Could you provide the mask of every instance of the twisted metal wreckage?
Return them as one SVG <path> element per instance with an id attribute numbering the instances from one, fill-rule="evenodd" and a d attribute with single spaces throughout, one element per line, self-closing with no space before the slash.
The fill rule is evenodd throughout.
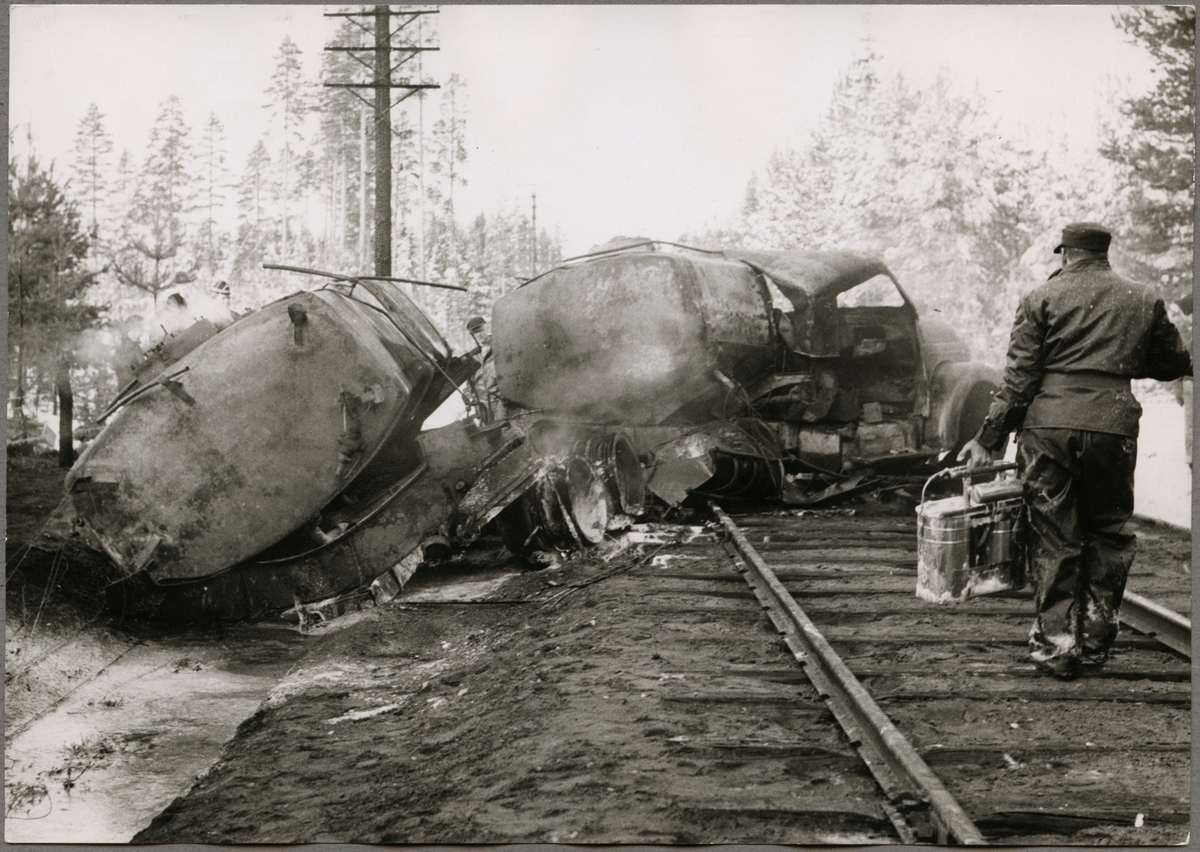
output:
<path id="1" fill-rule="evenodd" d="M 289 295 L 220 329 L 204 321 L 167 338 L 148 354 L 104 417 L 108 423 L 69 472 L 60 517 L 69 522 L 72 540 L 105 554 L 117 582 L 155 587 L 176 616 L 241 617 L 321 601 L 368 587 L 377 599 L 393 596 L 420 564 L 442 559 L 495 523 L 512 551 L 585 549 L 656 502 L 676 507 L 693 492 L 807 505 L 865 484 L 870 473 L 927 467 L 974 435 L 999 380 L 995 372 L 970 360 L 965 343 L 943 322 L 919 313 L 882 261 L 850 252 L 706 251 L 651 240 L 619 240 L 539 276 L 495 301 L 491 331 L 472 352 L 458 356 L 393 280 L 317 273 L 332 280 L 318 289 Z M 468 415 L 447 426 L 422 431 L 422 423 L 457 389 Z"/>

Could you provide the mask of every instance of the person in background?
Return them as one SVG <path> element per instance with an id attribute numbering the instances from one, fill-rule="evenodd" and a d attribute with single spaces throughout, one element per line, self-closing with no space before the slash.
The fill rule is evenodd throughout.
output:
<path id="1" fill-rule="evenodd" d="M 1133 485 L 1141 407 L 1131 392 L 1130 379 L 1143 378 L 1170 381 L 1192 373 L 1192 360 L 1161 299 L 1148 289 L 1113 273 L 1107 256 L 1112 234 L 1100 224 L 1083 222 L 1066 225 L 1056 252 L 1062 255 L 1062 268 L 1021 299 L 1011 333 L 1004 379 L 980 430 L 958 455 L 973 469 L 988 464 L 1002 452 L 1009 433 L 1017 429 L 1017 462 L 1029 515 L 1031 578 L 1034 586 L 1036 617 L 1029 635 L 1029 649 L 1035 666 L 1059 678 L 1075 678 L 1085 664 L 1100 666 L 1107 659 L 1119 628 L 1119 610 L 1136 545 L 1135 536 L 1123 530 L 1133 511 Z"/>
<path id="2" fill-rule="evenodd" d="M 224 329 L 239 317 L 230 309 L 231 291 L 229 285 L 226 281 L 220 280 L 210 288 L 210 292 L 217 297 L 216 304 L 210 306 L 205 312 L 205 317 L 211 321 L 218 329 Z"/>
<path id="3" fill-rule="evenodd" d="M 1184 447 L 1186 461 L 1190 469 L 1192 465 L 1193 426 L 1193 377 L 1185 376 L 1177 381 L 1174 389 L 1177 402 L 1183 407 L 1184 423 Z M 1193 340 L 1192 325 L 1193 295 L 1190 293 L 1168 306 L 1169 317 L 1179 330 L 1183 341 L 1190 351 Z"/>
<path id="4" fill-rule="evenodd" d="M 504 405 L 498 390 L 495 366 L 491 345 L 492 339 L 489 325 L 485 319 L 477 316 L 470 319 L 467 324 L 467 330 L 479 347 L 479 359 L 481 366 L 475 381 L 472 385 L 479 410 L 477 415 L 482 423 L 489 423 L 504 418 Z"/>

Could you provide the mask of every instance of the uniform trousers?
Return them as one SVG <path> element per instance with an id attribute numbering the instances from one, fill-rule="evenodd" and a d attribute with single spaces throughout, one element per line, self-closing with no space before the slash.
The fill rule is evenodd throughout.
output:
<path id="1" fill-rule="evenodd" d="M 1136 536 L 1123 531 L 1134 507 L 1134 472 L 1137 454 L 1137 438 L 1074 429 L 1034 428 L 1019 432 L 1017 462 L 1029 515 L 1030 547 L 1030 576 L 1035 592 L 1036 618 L 1029 635 L 1030 653 L 1036 665 L 1060 676 L 1074 676 L 1083 663 L 1100 664 L 1106 660 L 1118 633 L 1119 609 L 1136 547 Z"/>

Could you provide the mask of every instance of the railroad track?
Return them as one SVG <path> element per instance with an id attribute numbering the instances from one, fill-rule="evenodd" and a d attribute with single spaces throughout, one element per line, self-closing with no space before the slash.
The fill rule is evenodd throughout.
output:
<path id="1" fill-rule="evenodd" d="M 1123 622 L 1138 632 L 1123 630 L 1109 664 L 1073 682 L 1062 682 L 1036 672 L 1025 657 L 1025 638 L 1033 607 L 1029 591 L 1008 593 L 941 608 L 915 598 L 916 521 L 892 517 L 753 515 L 734 518 L 712 505 L 731 546 L 729 556 L 873 776 L 883 796 L 880 805 L 902 842 L 1034 844 L 1124 842 L 1149 826 L 1183 840 L 1189 821 L 1190 619 L 1133 591 L 1122 607 Z M 1129 585 L 1157 595 L 1191 613 L 1186 582 L 1165 582 L 1153 568 L 1136 568 Z"/>
<path id="2" fill-rule="evenodd" d="M 1160 846 L 1181 844 L 1188 833 L 1190 761 L 1190 662 L 1149 635 L 1123 629 L 1113 659 L 1101 670 L 1066 683 L 1037 672 L 1028 661 L 1029 593 L 1008 593 L 941 607 L 916 598 L 916 525 L 912 513 L 868 501 L 856 513 L 779 511 L 734 516 L 745 553 L 724 524 L 638 526 L 619 544 L 543 572 L 515 574 L 491 595 L 471 602 L 407 603 L 335 635 L 297 676 L 307 689 L 268 709 L 227 748 L 217 768 L 135 842 L 232 842 L 476 843 L 869 845 L 905 843 Z M 1129 583 L 1131 591 L 1178 613 L 1190 614 L 1188 534 L 1139 525 L 1144 547 Z M 869 694 L 875 709 L 864 712 L 837 698 L 838 681 L 859 683 L 850 704 Z M 769 615 L 794 607 L 808 620 L 774 623 Z M 794 598 L 757 597 L 748 579 Z M 823 643 L 842 663 L 825 662 L 811 648 Z M 359 676 L 330 680 L 329 661 Z"/>

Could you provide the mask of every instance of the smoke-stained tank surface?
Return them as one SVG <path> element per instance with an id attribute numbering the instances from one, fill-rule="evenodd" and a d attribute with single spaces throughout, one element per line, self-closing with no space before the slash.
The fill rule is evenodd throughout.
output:
<path id="1" fill-rule="evenodd" d="M 66 477 L 67 493 L 85 540 L 103 550 L 126 576 L 144 570 L 155 583 L 187 581 L 213 575 L 263 550 L 303 524 L 359 476 L 384 446 L 418 430 L 422 421 L 454 388 L 445 373 L 451 353 L 439 334 L 400 291 L 375 281 L 293 294 L 244 317 L 125 392 L 116 413 Z"/>
<path id="2" fill-rule="evenodd" d="M 594 421 L 659 424 L 684 409 L 717 408 L 730 390 L 715 374 L 717 370 L 738 384 L 748 384 L 770 371 L 774 355 L 768 296 L 764 282 L 748 265 L 705 255 L 701 261 L 687 255 L 634 251 L 558 268 L 498 300 L 494 308 L 493 341 L 497 383 L 502 397 L 529 409 L 546 409 Z"/>

